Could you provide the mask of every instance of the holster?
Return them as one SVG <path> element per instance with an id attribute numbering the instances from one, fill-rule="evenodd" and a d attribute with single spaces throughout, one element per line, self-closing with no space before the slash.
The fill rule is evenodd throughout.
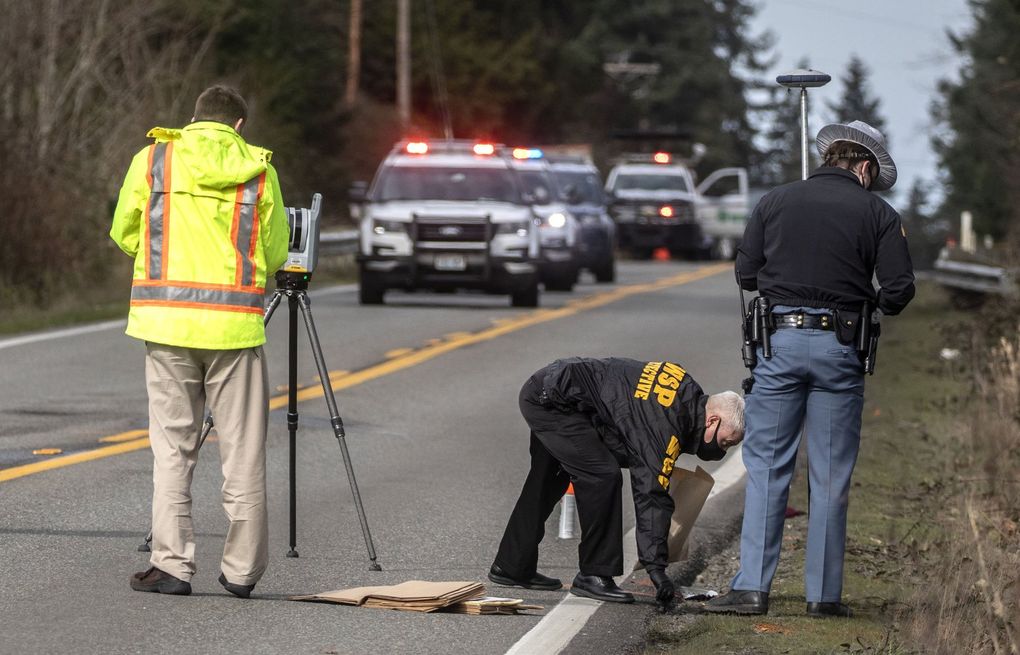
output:
<path id="1" fill-rule="evenodd" d="M 835 316 L 835 334 L 838 341 L 844 345 L 856 345 L 858 337 L 858 330 L 861 329 L 861 312 L 839 309 L 834 310 Z"/>

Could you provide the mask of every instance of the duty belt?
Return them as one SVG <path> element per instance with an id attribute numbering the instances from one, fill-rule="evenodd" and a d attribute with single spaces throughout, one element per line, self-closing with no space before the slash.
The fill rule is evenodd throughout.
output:
<path id="1" fill-rule="evenodd" d="M 782 314 L 777 313 L 772 316 L 775 329 L 791 328 L 810 329 L 816 329 L 830 331 L 834 331 L 834 319 L 832 315 L 825 314 L 790 313 Z"/>

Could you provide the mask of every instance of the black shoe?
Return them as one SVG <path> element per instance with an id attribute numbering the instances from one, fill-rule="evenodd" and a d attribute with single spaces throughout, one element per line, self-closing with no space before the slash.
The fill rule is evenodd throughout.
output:
<path id="1" fill-rule="evenodd" d="M 131 589 L 142 592 L 150 592 L 175 595 L 190 595 L 192 590 L 189 582 L 181 580 L 155 567 L 151 567 L 146 571 L 134 573 L 131 577 L 130 584 Z"/>
<path id="2" fill-rule="evenodd" d="M 622 603 L 634 603 L 634 596 L 630 593 L 623 590 L 616 584 L 612 577 L 589 575 L 578 573 L 573 580 L 570 592 L 575 595 L 602 601 Z"/>
<path id="3" fill-rule="evenodd" d="M 249 598 L 252 591 L 255 585 L 246 585 L 231 583 L 226 579 L 224 574 L 221 572 L 218 581 L 225 589 L 234 595 L 241 598 Z"/>
<path id="4" fill-rule="evenodd" d="M 727 593 L 716 597 L 705 603 L 703 607 L 704 611 L 712 613 L 751 615 L 762 615 L 767 613 L 769 592 L 732 590 Z"/>
<path id="5" fill-rule="evenodd" d="M 815 618 L 822 618 L 833 617 L 850 618 L 853 614 L 851 610 L 847 605 L 837 602 L 807 602 L 807 616 Z"/>
<path id="6" fill-rule="evenodd" d="M 537 572 L 527 580 L 517 580 L 508 576 L 502 568 L 493 563 L 488 574 L 488 579 L 497 584 L 507 586 L 518 586 L 526 589 L 545 590 L 557 590 L 562 588 L 562 582 L 558 579 L 552 578 L 541 574 Z"/>

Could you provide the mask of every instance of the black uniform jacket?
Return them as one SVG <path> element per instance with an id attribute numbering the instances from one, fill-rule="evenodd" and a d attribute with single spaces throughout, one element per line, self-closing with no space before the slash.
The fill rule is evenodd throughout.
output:
<path id="1" fill-rule="evenodd" d="M 757 290 L 775 304 L 779 304 L 859 311 L 865 299 L 888 315 L 898 314 L 914 296 L 914 277 L 905 234 L 897 212 L 880 197 L 863 188 L 854 173 L 837 167 L 821 167 L 807 180 L 785 184 L 771 191 L 758 203 L 747 224 L 735 264 L 744 290 Z M 877 276 L 880 289 L 877 295 L 872 285 L 873 276 Z"/>
<path id="2" fill-rule="evenodd" d="M 705 432 L 705 406 L 708 397 L 680 365 L 669 362 L 644 362 L 623 358 L 593 359 L 571 358 L 558 360 L 546 368 L 542 383 L 545 399 L 551 406 L 570 412 L 582 412 L 590 416 L 605 444 L 624 468 L 629 468 L 635 506 L 636 533 L 639 559 L 648 570 L 665 568 L 668 562 L 668 535 L 674 504 L 668 491 L 675 460 L 681 452 L 694 453 Z"/>

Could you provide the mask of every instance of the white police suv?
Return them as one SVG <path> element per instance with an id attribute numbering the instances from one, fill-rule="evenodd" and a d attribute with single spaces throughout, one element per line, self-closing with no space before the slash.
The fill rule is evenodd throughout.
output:
<path id="1" fill-rule="evenodd" d="M 380 166 L 361 206 L 360 252 L 358 256 L 361 304 L 382 304 L 387 289 L 446 291 L 468 289 L 510 295 L 512 306 L 537 307 L 539 296 L 539 244 L 537 220 L 505 148 L 496 144 L 457 140 L 441 141 L 409 141 L 398 143 Z"/>

